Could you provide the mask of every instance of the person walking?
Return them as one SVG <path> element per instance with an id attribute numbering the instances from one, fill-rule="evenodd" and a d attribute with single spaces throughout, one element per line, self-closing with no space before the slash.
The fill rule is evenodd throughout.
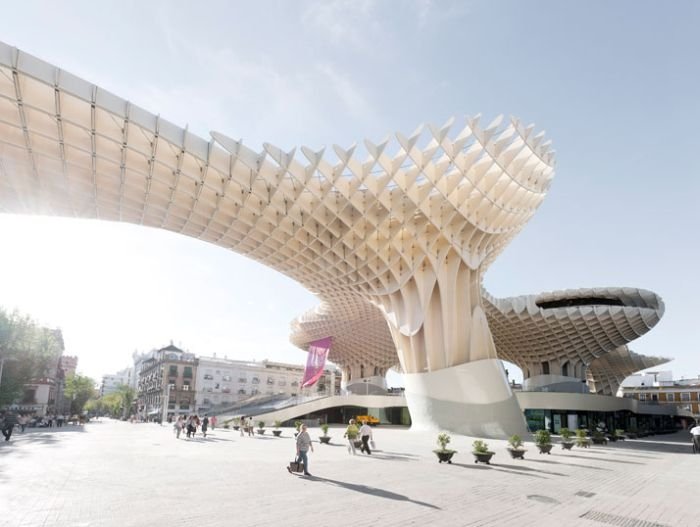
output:
<path id="1" fill-rule="evenodd" d="M 297 459 L 303 463 L 303 474 L 307 476 L 311 476 L 308 467 L 308 454 L 309 448 L 313 453 L 313 447 L 309 433 L 308 433 L 306 424 L 302 424 L 300 432 L 296 439 L 296 443 Z M 286 468 L 291 472 L 289 467 Z"/>
<path id="2" fill-rule="evenodd" d="M 13 431 L 14 426 L 18 423 L 17 418 L 13 413 L 7 412 L 3 415 L 1 430 L 5 438 L 5 441 L 9 441 Z"/>
<path id="3" fill-rule="evenodd" d="M 254 427 L 253 423 L 252 416 L 250 416 L 247 421 L 247 425 L 248 435 L 249 437 L 253 437 L 254 435 Z"/>
<path id="4" fill-rule="evenodd" d="M 371 427 L 367 423 L 367 421 L 363 421 L 359 432 L 362 442 L 361 448 L 361 452 L 371 455 L 371 452 L 369 442 L 372 438 L 372 431 Z"/>
<path id="5" fill-rule="evenodd" d="M 695 447 L 695 452 L 700 452 L 700 424 L 696 424 L 696 426 L 690 429 L 690 433 L 692 437 L 693 443 Z"/>
<path id="6" fill-rule="evenodd" d="M 212 416 L 212 417 L 209 422 L 209 423 L 213 432 L 217 423 L 217 419 L 216 416 Z"/>
<path id="7" fill-rule="evenodd" d="M 194 416 L 190 415 L 187 420 L 186 425 L 187 434 L 187 438 L 194 437 L 195 429 L 195 425 Z"/>
<path id="8" fill-rule="evenodd" d="M 209 426 L 209 419 L 207 415 L 205 414 L 202 421 L 201 426 L 201 430 L 204 438 L 206 438 L 208 426 Z"/>
<path id="9" fill-rule="evenodd" d="M 246 428 L 246 417 L 244 416 L 243 415 L 240 419 L 239 425 L 240 435 L 242 437 L 244 437 L 245 432 Z"/>
<path id="10" fill-rule="evenodd" d="M 350 419 L 348 426 L 345 431 L 344 435 L 348 440 L 348 453 L 356 456 L 356 451 L 355 442 L 358 436 L 359 432 L 354 419 Z"/>
<path id="11" fill-rule="evenodd" d="M 179 439 L 181 433 L 184 426 L 184 421 L 183 416 L 179 415 L 177 419 L 174 426 L 176 435 L 176 439 Z"/>

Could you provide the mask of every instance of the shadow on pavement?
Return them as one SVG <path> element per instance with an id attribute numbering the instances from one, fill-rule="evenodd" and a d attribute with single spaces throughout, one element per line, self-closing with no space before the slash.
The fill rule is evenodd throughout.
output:
<path id="1" fill-rule="evenodd" d="M 413 459 L 406 456 L 397 455 L 393 455 L 386 453 L 378 451 L 373 451 L 372 454 L 367 456 L 363 454 L 358 453 L 357 455 L 361 457 L 366 457 L 378 459 L 388 460 L 403 461 L 401 462 L 413 461 Z"/>
<path id="2" fill-rule="evenodd" d="M 507 473 L 517 475 L 542 479 L 549 479 L 544 476 L 535 474 L 531 474 L 519 471 L 509 470 L 505 468 L 499 468 L 503 466 L 508 467 L 510 465 L 498 465 L 494 463 L 489 465 L 479 464 L 474 464 L 452 463 L 452 465 L 467 469 L 486 470 L 493 470 L 499 472 Z"/>
<path id="3" fill-rule="evenodd" d="M 620 442 L 610 443 L 603 447 L 595 447 L 615 452 L 625 451 L 629 452 L 652 453 L 685 453 L 692 454 L 692 444 L 691 437 L 688 431 L 680 431 L 675 433 L 658 435 L 637 439 L 628 439 Z"/>
<path id="4" fill-rule="evenodd" d="M 499 462 L 498 467 L 503 467 L 512 470 L 518 470 L 528 472 L 535 472 L 545 474 L 558 476 L 569 477 L 569 474 L 567 474 L 556 472 L 544 470 L 540 470 L 526 466 L 516 465 L 500 464 Z"/>
<path id="5" fill-rule="evenodd" d="M 51 444 L 59 442 L 60 436 L 63 436 L 78 433 L 85 433 L 84 426 L 66 426 L 68 427 L 38 428 L 28 428 L 23 432 L 14 431 L 9 442 L 5 443 Z"/>
<path id="6" fill-rule="evenodd" d="M 411 499 L 404 495 L 378 488 L 326 478 L 314 476 L 306 476 L 305 479 L 312 481 L 316 481 L 358 492 L 382 498 L 413 503 L 421 506 L 439 510 L 441 510 L 441 508 L 426 502 Z"/>
<path id="7" fill-rule="evenodd" d="M 586 455 L 585 456 L 573 454 L 569 454 L 565 457 L 572 458 L 582 459 L 589 460 L 595 460 L 614 463 L 636 465 L 645 465 L 646 463 L 625 460 L 611 459 L 603 457 L 590 456 Z"/>
<path id="8" fill-rule="evenodd" d="M 530 462 L 559 465 L 569 466 L 584 469 L 598 470 L 607 471 L 612 471 L 612 469 L 601 467 L 592 466 L 573 463 L 567 463 L 559 461 L 548 460 L 542 459 L 529 459 L 526 461 Z"/>

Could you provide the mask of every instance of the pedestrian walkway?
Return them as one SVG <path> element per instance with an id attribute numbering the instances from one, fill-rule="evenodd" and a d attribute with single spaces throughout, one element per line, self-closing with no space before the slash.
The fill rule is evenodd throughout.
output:
<path id="1" fill-rule="evenodd" d="M 433 452 L 436 435 L 380 426 L 374 429 L 377 450 L 370 455 L 349 456 L 341 428 L 330 428 L 331 445 L 316 444 L 310 459 L 311 478 L 290 475 L 285 467 L 294 457 L 293 429 L 284 429 L 281 439 L 273 437 L 269 429 L 264 436 L 242 437 L 235 431 L 217 428 L 205 437 L 175 439 L 171 427 L 106 420 L 81 427 L 29 430 L 0 445 L 0 527 L 121 527 L 158 525 L 198 527 L 239 525 L 254 526 L 402 526 L 406 525 L 475 526 L 568 526 L 698 527 L 700 518 L 695 506 L 700 476 L 700 455 L 693 456 L 688 434 L 660 436 L 565 451 L 556 445 L 551 455 L 540 455 L 530 442 L 524 461 L 510 459 L 505 441 L 487 440 L 495 455 L 490 466 L 473 463 L 470 438 L 453 436 L 450 446 L 458 451 L 451 464 L 439 464 Z M 315 441 L 321 430 L 309 429 Z"/>

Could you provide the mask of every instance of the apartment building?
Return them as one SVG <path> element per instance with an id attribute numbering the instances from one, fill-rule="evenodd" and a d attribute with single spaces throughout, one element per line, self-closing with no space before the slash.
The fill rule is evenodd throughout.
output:
<path id="1" fill-rule="evenodd" d="M 179 415 L 188 415 L 195 412 L 195 389 L 197 366 L 197 361 L 195 356 L 171 344 L 168 346 L 152 352 L 150 356 L 141 362 L 137 386 L 137 405 L 139 416 L 148 420 L 157 421 L 175 418 Z"/>
<path id="2" fill-rule="evenodd" d="M 199 357 L 198 361 L 196 385 L 196 407 L 198 413 L 205 413 L 211 408 L 235 403 L 255 395 L 283 395 L 292 396 L 304 394 L 320 393 L 339 394 L 341 374 L 338 369 L 326 369 L 323 376 L 315 386 L 302 390 L 300 387 L 304 372 L 304 366 L 264 360 L 260 362 L 255 362 L 223 359 L 215 357 Z"/>
<path id="3" fill-rule="evenodd" d="M 687 415 L 700 416 L 700 378 L 673 380 L 671 371 L 649 373 L 630 376 L 624 381 L 621 387 L 622 396 L 639 400 L 648 404 L 674 405 L 678 415 Z"/>

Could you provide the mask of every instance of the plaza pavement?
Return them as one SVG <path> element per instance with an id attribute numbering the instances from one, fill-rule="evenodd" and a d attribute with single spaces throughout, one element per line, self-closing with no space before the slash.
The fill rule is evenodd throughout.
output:
<path id="1" fill-rule="evenodd" d="M 241 437 L 237 431 L 217 429 L 206 438 L 176 440 L 170 427 L 105 420 L 80 427 L 29 430 L 0 445 L 0 525 L 4 527 L 211 526 L 427 526 L 582 526 L 671 527 L 699 526 L 700 456 L 692 456 L 687 433 L 614 443 L 566 452 L 557 445 L 550 456 L 540 455 L 530 442 L 524 461 L 510 459 L 505 441 L 487 440 L 496 454 L 490 466 L 473 464 L 470 438 L 454 436 L 450 446 L 458 451 L 451 465 L 439 464 L 433 452 L 436 435 L 380 426 L 375 429 L 377 451 L 371 456 L 350 456 L 342 440 L 343 428 L 331 428 L 332 445 L 315 444 L 309 467 L 314 477 L 291 476 L 284 468 L 294 455 L 293 429 L 284 429 L 282 439 L 270 436 Z M 315 440 L 321 431 L 311 428 Z"/>

